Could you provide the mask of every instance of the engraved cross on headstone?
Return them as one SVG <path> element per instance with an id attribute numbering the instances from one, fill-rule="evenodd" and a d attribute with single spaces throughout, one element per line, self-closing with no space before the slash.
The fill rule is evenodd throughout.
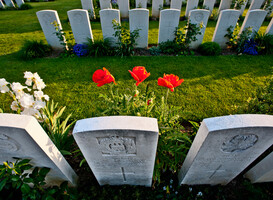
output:
<path id="1" fill-rule="evenodd" d="M 113 173 L 115 174 L 122 174 L 123 180 L 125 183 L 127 180 L 126 175 L 131 175 L 129 174 L 133 175 L 136 173 L 132 172 L 125 172 L 125 171 L 124 167 L 119 168 L 121 169 L 121 173 L 120 172 L 118 173 Z"/>

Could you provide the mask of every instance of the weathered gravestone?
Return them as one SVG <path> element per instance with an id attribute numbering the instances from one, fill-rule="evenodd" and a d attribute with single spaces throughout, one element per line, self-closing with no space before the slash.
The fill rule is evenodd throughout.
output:
<path id="1" fill-rule="evenodd" d="M 1 1 L 3 0 L 0 0 L 0 8 L 5 8 L 5 6 L 3 2 Z"/>
<path id="2" fill-rule="evenodd" d="M 105 10 L 100 10 L 100 18 L 102 30 L 104 40 L 106 39 L 110 41 L 112 46 L 116 46 L 116 44 L 118 41 L 118 40 L 115 36 L 114 38 L 115 31 L 113 27 L 113 25 L 112 21 L 115 20 L 119 23 L 120 23 L 120 11 L 116 9 L 103 9 Z"/>
<path id="3" fill-rule="evenodd" d="M 261 161 L 247 172 L 244 176 L 249 179 L 250 179 L 252 183 L 267 182 L 273 182 L 273 152 L 272 152 Z"/>
<path id="4" fill-rule="evenodd" d="M 121 18 L 128 18 L 129 16 L 129 12 L 130 8 L 129 4 L 129 0 L 117 0 L 118 5 L 120 12 Z"/>
<path id="5" fill-rule="evenodd" d="M 210 15 L 212 13 L 215 3 L 216 0 L 204 0 L 203 6 L 209 9 L 210 11 Z"/>
<path id="6" fill-rule="evenodd" d="M 92 33 L 87 10 L 79 9 L 75 9 L 67 12 L 70 23 L 76 43 L 79 44 L 83 44 L 88 42 L 88 38 L 92 40 L 93 42 L 93 38 Z"/>
<path id="7" fill-rule="evenodd" d="M 170 8 L 173 9 L 177 9 L 181 10 L 182 8 L 182 0 L 171 0 L 171 3 Z"/>
<path id="8" fill-rule="evenodd" d="M 270 34 L 273 35 L 273 18 L 272 18 L 265 32 L 266 34 Z"/>
<path id="9" fill-rule="evenodd" d="M 103 9 L 112 9 L 112 7 L 111 0 L 102 0 L 98 1 L 100 2 L 100 7 L 101 11 Z"/>
<path id="10" fill-rule="evenodd" d="M 227 9 L 230 9 L 232 2 L 232 0 L 221 0 L 221 2 L 219 6 L 219 11 Z"/>
<path id="11" fill-rule="evenodd" d="M 254 32 L 258 32 L 266 16 L 267 12 L 265 10 L 257 9 L 256 10 L 252 10 L 248 11 L 245 18 L 239 33 L 240 34 L 245 30 L 248 28 L 252 28 L 252 32 L 251 36 L 252 36 L 256 33 Z"/>
<path id="12" fill-rule="evenodd" d="M 126 116 L 113 116 L 109 117 L 102 117 L 85 119 L 77 121 L 73 131 L 73 135 L 78 145 L 100 185 L 122 185 L 126 184 L 131 185 L 136 185 L 151 186 L 158 138 L 158 127 L 157 120 L 153 118 Z"/>
<path id="13" fill-rule="evenodd" d="M 185 15 L 187 17 L 189 17 L 189 12 L 194 9 L 197 9 L 198 7 L 199 0 L 189 0 L 191 1 L 187 1 L 187 3 Z"/>
<path id="14" fill-rule="evenodd" d="M 265 0 L 253 0 L 251 3 L 250 8 L 249 6 L 249 10 L 260 9 Z"/>
<path id="15" fill-rule="evenodd" d="M 204 35 L 208 20 L 210 13 L 210 11 L 209 10 L 201 9 L 197 9 L 195 10 L 191 10 L 189 16 L 189 22 L 192 24 L 196 24 L 198 28 L 199 27 L 201 26 L 202 27 L 200 31 L 201 33 L 201 35 L 198 35 L 196 36 L 197 40 L 192 42 L 191 41 L 190 48 L 194 49 L 198 48 L 199 45 L 202 44 L 203 39 Z"/>
<path id="16" fill-rule="evenodd" d="M 31 159 L 30 163 L 34 166 L 41 167 L 46 167 L 51 169 L 46 178 L 47 185 L 58 185 L 64 181 L 68 181 L 71 185 L 75 186 L 77 181 L 77 176 L 60 152 L 52 142 L 48 136 L 34 117 L 30 116 L 13 114 L 6 114 L 0 113 L 0 163 L 7 161 L 13 162 L 16 160 L 13 158 Z"/>
<path id="17" fill-rule="evenodd" d="M 53 24 L 52 23 L 56 22 L 58 25 L 58 29 L 61 30 L 62 30 L 61 22 L 60 21 L 57 11 L 53 10 L 43 10 L 41 11 L 36 12 L 36 13 L 37 16 L 42 29 L 46 39 L 49 45 L 50 45 L 54 48 L 63 48 L 63 46 L 60 41 L 56 34 L 56 30 Z M 65 38 L 64 39 L 65 41 Z"/>
<path id="18" fill-rule="evenodd" d="M 93 5 L 93 0 L 81 0 L 82 8 L 83 9 L 88 11 L 90 18 L 95 18 L 94 6 Z"/>
<path id="19" fill-rule="evenodd" d="M 159 29 L 158 43 L 169 41 L 173 41 L 175 37 L 175 31 L 179 24 L 180 14 L 180 10 L 176 9 L 165 9 L 160 12 Z"/>
<path id="20" fill-rule="evenodd" d="M 147 0 L 136 0 L 136 8 L 145 8 L 146 10 L 147 6 Z"/>
<path id="21" fill-rule="evenodd" d="M 221 48 L 225 48 L 227 45 L 226 43 L 230 40 L 224 36 L 228 33 L 227 30 L 231 25 L 232 27 L 232 31 L 233 31 L 235 27 L 237 22 L 240 15 L 240 11 L 232 9 L 228 9 L 220 11 L 220 13 L 215 30 L 212 40 L 212 41 L 217 43 L 219 44 Z"/>
<path id="22" fill-rule="evenodd" d="M 163 8 L 163 0 L 152 0 L 152 17 L 157 18 L 159 17 L 160 13 L 160 12 Z"/>
<path id="23" fill-rule="evenodd" d="M 5 0 L 5 3 L 7 7 L 15 7 L 15 6 L 12 0 Z"/>
<path id="24" fill-rule="evenodd" d="M 143 9 L 139 8 L 137 9 L 133 9 L 129 11 L 129 16 L 130 32 L 132 32 L 135 30 L 139 30 L 139 36 L 136 40 L 136 47 L 141 48 L 147 48 L 148 44 L 148 38 L 149 20 L 149 10 L 147 9 Z"/>
<path id="25" fill-rule="evenodd" d="M 218 185 L 216 184 L 226 185 L 254 161 L 266 150 L 273 144 L 273 139 L 272 135 L 273 131 L 273 116 L 265 115 L 246 114 L 244 115 L 234 115 L 210 118 L 203 120 L 187 156 L 183 164 L 179 174 L 179 180 L 180 184 L 186 184 L 190 185 L 203 184 Z"/>
<path id="26" fill-rule="evenodd" d="M 17 7 L 19 7 L 24 4 L 24 0 L 15 0 L 17 5 L 19 6 Z"/>

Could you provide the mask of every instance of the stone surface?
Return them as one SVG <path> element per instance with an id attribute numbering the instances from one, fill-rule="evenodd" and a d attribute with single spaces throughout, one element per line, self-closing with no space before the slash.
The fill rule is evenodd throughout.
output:
<path id="1" fill-rule="evenodd" d="M 162 10 L 160 14 L 159 26 L 159 30 L 158 43 L 165 42 L 169 40 L 170 41 L 174 40 L 175 36 L 175 34 L 174 33 L 179 24 L 180 14 L 180 10 L 176 9 L 164 9 L 166 10 Z"/>
<path id="2" fill-rule="evenodd" d="M 3 2 L 1 1 L 3 0 L 0 0 L 0 8 L 5 8 L 5 6 Z"/>
<path id="3" fill-rule="evenodd" d="M 130 8 L 129 4 L 129 0 L 117 0 L 118 5 L 120 12 L 121 18 L 128 18 L 129 16 L 129 12 Z"/>
<path id="4" fill-rule="evenodd" d="M 240 11 L 232 9 L 221 10 L 220 12 L 214 33 L 212 40 L 212 41 L 217 43 L 219 44 L 221 48 L 226 48 L 227 44 L 226 43 L 230 40 L 224 36 L 228 33 L 227 30 L 231 25 L 233 27 L 233 31 L 236 26 L 236 24 L 240 15 Z"/>
<path id="5" fill-rule="evenodd" d="M 163 0 L 152 0 L 152 17 L 157 18 L 159 17 L 160 13 L 160 12 L 163 8 Z"/>
<path id="6" fill-rule="evenodd" d="M 81 0 L 82 9 L 87 10 L 89 14 L 90 18 L 95 18 L 94 6 L 93 5 L 93 0 Z"/>
<path id="7" fill-rule="evenodd" d="M 190 45 L 190 48 L 194 49 L 198 48 L 198 46 L 202 43 L 204 35 L 208 20 L 210 13 L 210 11 L 209 10 L 201 9 L 197 9 L 195 10 L 191 10 L 189 16 L 189 22 L 193 24 L 197 24 L 198 28 L 202 23 L 201 35 L 198 35 L 196 36 L 197 40 L 192 42 Z"/>
<path id="8" fill-rule="evenodd" d="M 187 1 L 187 3 L 185 15 L 187 17 L 189 17 L 189 12 L 194 9 L 197 9 L 198 7 L 199 0 L 189 0 L 191 1 Z"/>
<path id="9" fill-rule="evenodd" d="M 42 29 L 46 39 L 49 45 L 50 45 L 54 48 L 59 49 L 64 47 L 61 44 L 61 43 L 55 33 L 56 31 L 54 25 L 52 24 L 55 20 L 56 21 L 58 25 L 60 30 L 62 30 L 61 22 L 60 21 L 57 11 L 53 10 L 43 10 L 41 11 L 36 12 L 36 13 L 37 16 Z"/>
<path id="10" fill-rule="evenodd" d="M 250 8 L 249 6 L 249 10 L 260 9 L 265 0 L 253 0 L 251 3 Z"/>
<path id="11" fill-rule="evenodd" d="M 273 33 L 273 18 L 272 18 L 265 32 L 265 33 L 270 34 L 272 35 Z"/>
<path id="12" fill-rule="evenodd" d="M 112 9 L 112 7 L 111 0 L 102 0 L 98 1 L 100 2 L 100 7 L 101 11 L 103 9 Z"/>
<path id="13" fill-rule="evenodd" d="M 183 164 L 179 174 L 179 183 L 191 185 L 204 184 L 216 185 L 218 184 L 225 185 L 227 184 L 238 175 L 272 145 L 273 141 L 272 133 L 273 131 L 273 116 L 265 115 L 246 114 L 244 115 L 234 115 L 210 118 L 203 120 L 187 156 Z"/>
<path id="14" fill-rule="evenodd" d="M 247 172 L 244 176 L 249 179 L 250 179 L 252 183 L 265 182 L 273 182 L 273 152 L 272 152 L 261 161 Z"/>
<path id="15" fill-rule="evenodd" d="M 165 0 L 165 4 L 166 6 L 170 6 L 170 0 Z"/>
<path id="16" fill-rule="evenodd" d="M 19 7 L 25 3 L 24 0 L 15 0 L 17 5 L 19 6 L 17 7 Z"/>
<path id="17" fill-rule="evenodd" d="M 136 47 L 141 48 L 147 48 L 148 46 L 148 38 L 149 20 L 149 10 L 147 9 L 143 9 L 139 8 L 137 9 L 133 9 L 129 11 L 129 17 L 130 31 L 133 32 L 134 30 L 139 29 L 139 36 L 136 40 L 137 45 L 136 46 Z"/>
<path id="18" fill-rule="evenodd" d="M 232 0 L 221 0 L 221 2 L 219 6 L 219 11 L 227 9 L 230 9 L 232 2 Z"/>
<path id="19" fill-rule="evenodd" d="M 147 6 L 147 0 L 136 0 L 136 4 L 135 7 L 138 8 L 145 8 L 146 10 Z"/>
<path id="20" fill-rule="evenodd" d="M 181 10 L 182 8 L 182 1 L 184 0 L 171 0 L 170 8 L 173 9 L 177 9 Z"/>
<path id="21" fill-rule="evenodd" d="M 212 13 L 216 0 L 204 0 L 203 6 L 207 7 L 210 11 L 210 15 Z"/>
<path id="22" fill-rule="evenodd" d="M 0 163 L 7 161 L 14 162 L 14 157 L 24 159 L 31 159 L 30 163 L 34 166 L 41 167 L 46 167 L 51 169 L 46 178 L 47 185 L 58 185 L 64 181 L 68 181 L 71 185 L 75 186 L 77 181 L 77 176 L 73 170 L 42 128 L 35 118 L 31 116 L 0 113 Z"/>
<path id="23" fill-rule="evenodd" d="M 5 3 L 7 7 L 15 7 L 15 6 L 12 0 L 5 0 Z"/>
<path id="24" fill-rule="evenodd" d="M 245 18 L 240 30 L 239 34 L 240 34 L 247 28 L 252 27 L 252 37 L 255 33 L 255 31 L 258 32 L 267 14 L 267 12 L 263 10 L 257 9 L 256 10 L 252 10 L 248 11 Z"/>
<path id="25" fill-rule="evenodd" d="M 73 33 L 75 41 L 78 44 L 83 44 L 88 42 L 88 38 L 92 40 L 93 42 L 93 39 L 90 22 L 89 21 L 88 12 L 87 10 L 79 9 L 74 9 L 76 10 L 71 10 L 67 12 L 69 20 Z"/>
<path id="26" fill-rule="evenodd" d="M 114 37 L 115 31 L 113 27 L 112 21 L 115 19 L 119 24 L 120 22 L 120 11 L 116 9 L 103 9 L 105 10 L 100 10 L 100 19 L 103 36 L 104 40 L 107 39 L 112 43 L 112 46 L 116 46 L 117 41 L 118 41 L 116 37 Z"/>
<path id="27" fill-rule="evenodd" d="M 112 116 L 110 117 L 102 117 L 85 119 L 77 121 L 73 131 L 73 135 L 77 143 L 94 174 L 100 185 L 125 185 L 136 185 L 151 186 L 158 138 L 158 127 L 157 120 L 153 118 L 126 116 Z"/>

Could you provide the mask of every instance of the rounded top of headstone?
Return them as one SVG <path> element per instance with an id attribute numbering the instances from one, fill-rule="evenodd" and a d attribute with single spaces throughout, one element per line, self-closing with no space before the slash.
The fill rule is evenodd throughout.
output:
<path id="1" fill-rule="evenodd" d="M 206 9 L 194 9 L 189 12 L 190 13 L 201 12 L 206 13 L 210 13 L 210 11 Z"/>
<path id="2" fill-rule="evenodd" d="M 233 115 L 217 117 L 210 118 L 204 119 L 202 123 L 206 123 L 205 124 L 208 129 L 208 131 L 215 131 L 222 130 L 239 128 L 256 127 L 272 127 L 273 129 L 273 117 L 272 115 L 254 114 L 242 114 L 240 115 Z"/>
<path id="3" fill-rule="evenodd" d="M 57 13 L 57 11 L 55 10 L 42 10 L 37 12 L 35 13 L 37 14 L 48 13 L 52 12 L 50 13 Z"/>
<path id="4" fill-rule="evenodd" d="M 178 9 L 174 9 L 170 8 L 171 9 L 166 9 L 159 11 L 163 13 L 164 12 L 171 12 L 169 11 L 182 12 Z"/>
<path id="5" fill-rule="evenodd" d="M 221 10 L 220 13 L 230 12 L 237 13 L 241 13 L 240 10 L 232 9 L 223 9 L 225 10 Z"/>
<path id="6" fill-rule="evenodd" d="M 103 9 L 99 11 L 99 13 L 108 12 L 115 12 L 119 13 L 120 11 L 117 9 L 111 9 L 107 8 L 109 9 Z"/>
<path id="7" fill-rule="evenodd" d="M 67 13 L 80 12 L 84 12 L 88 13 L 88 11 L 84 9 L 75 9 L 67 11 Z"/>
<path id="8" fill-rule="evenodd" d="M 36 119 L 32 116 L 24 115 L 15 114 L 5 113 L 0 113 L 0 128 L 1 126 L 10 127 L 21 128 L 25 128 L 31 123 L 38 123 Z"/>
<path id="9" fill-rule="evenodd" d="M 145 12 L 143 11 L 148 12 L 149 12 L 149 10 L 144 8 L 137 8 L 129 10 L 129 12 Z"/>
<path id="10" fill-rule="evenodd" d="M 88 131 L 105 130 L 137 130 L 144 131 L 159 132 L 158 127 L 157 119 L 155 118 L 144 117 L 130 116 L 107 116 L 105 117 L 99 117 L 84 119 L 77 121 L 73 131 L 73 135 L 75 133 Z"/>

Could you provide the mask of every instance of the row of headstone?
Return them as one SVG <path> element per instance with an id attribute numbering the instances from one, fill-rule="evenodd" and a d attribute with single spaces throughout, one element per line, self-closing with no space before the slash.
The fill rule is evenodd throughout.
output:
<path id="1" fill-rule="evenodd" d="M 93 41 L 92 32 L 87 10 L 75 9 L 77 10 L 68 11 L 68 15 L 76 43 L 81 44 L 87 42 L 87 37 Z M 139 37 L 137 38 L 136 45 L 137 48 L 147 48 L 148 44 L 149 16 L 149 10 L 145 9 L 133 9 L 129 11 L 130 32 L 139 28 Z M 240 14 L 240 10 L 229 9 L 221 10 L 213 36 L 212 41 L 217 43 L 224 49 L 229 39 L 224 36 L 227 34 L 227 30 L 230 26 L 235 27 Z M 166 9 L 161 11 L 161 15 L 159 23 L 159 30 L 158 43 L 170 40 L 171 42 L 175 36 L 174 31 L 179 24 L 180 14 L 180 10 L 176 9 Z M 62 29 L 59 17 L 56 11 L 48 10 L 36 12 L 43 31 L 48 42 L 48 44 L 55 48 L 62 48 L 61 43 L 55 33 L 56 31 L 52 24 L 55 20 L 59 26 L 59 29 Z M 114 46 L 118 40 L 114 36 L 115 31 L 112 22 L 115 18 L 119 24 L 120 22 L 120 14 L 119 10 L 113 9 L 100 10 L 100 17 L 102 30 L 104 39 L 108 39 Z M 201 31 L 202 35 L 197 35 L 197 40 L 191 43 L 191 48 L 195 49 L 202 43 L 210 12 L 204 9 L 196 9 L 189 12 L 189 22 L 195 24 L 199 27 L 202 26 Z M 263 10 L 258 9 L 249 11 L 246 16 L 242 25 L 240 32 L 241 33 L 246 29 L 250 27 L 252 28 L 252 33 L 258 32 L 266 16 L 267 12 Z M 272 20 L 267 28 L 266 33 L 273 34 L 273 23 Z"/>
<path id="2" fill-rule="evenodd" d="M 12 0 L 4 0 L 7 7 L 15 7 L 15 5 Z"/>
<path id="3" fill-rule="evenodd" d="M 151 186 L 159 132 L 157 119 L 153 118 L 126 116 L 112 116 L 78 120 L 72 132 L 75 140 L 100 185 L 136 185 Z M 246 114 L 244 115 L 234 115 L 210 118 L 203 120 L 179 173 L 179 184 L 195 185 L 206 184 L 215 185 L 220 184 L 224 186 L 248 168 L 251 164 L 273 145 L 273 116 L 267 115 L 260 115 Z M 30 116 L 11 114 L 0 114 L 0 162 L 9 161 L 14 162 L 15 158 L 30 159 L 32 165 L 39 167 L 47 167 L 51 169 L 46 179 L 47 185 L 59 185 L 64 181 L 68 181 L 72 187 L 77 184 L 77 176 L 73 170 L 34 117 Z M 252 183 L 273 181 L 273 153 L 272 152 L 245 173 L 245 177 L 250 179 Z"/>
<path id="4" fill-rule="evenodd" d="M 13 1 L 14 0 L 4 0 L 7 7 L 15 7 L 15 5 Z M 16 3 L 18 7 L 22 7 L 20 6 L 23 5 L 25 3 L 24 0 L 15 0 Z M 0 0 L 0 8 L 5 8 L 5 6 L 2 0 Z"/>
<path id="5" fill-rule="evenodd" d="M 3 2 L 1 1 L 3 0 L 0 0 L 0 8 L 5 8 L 5 6 Z"/>

